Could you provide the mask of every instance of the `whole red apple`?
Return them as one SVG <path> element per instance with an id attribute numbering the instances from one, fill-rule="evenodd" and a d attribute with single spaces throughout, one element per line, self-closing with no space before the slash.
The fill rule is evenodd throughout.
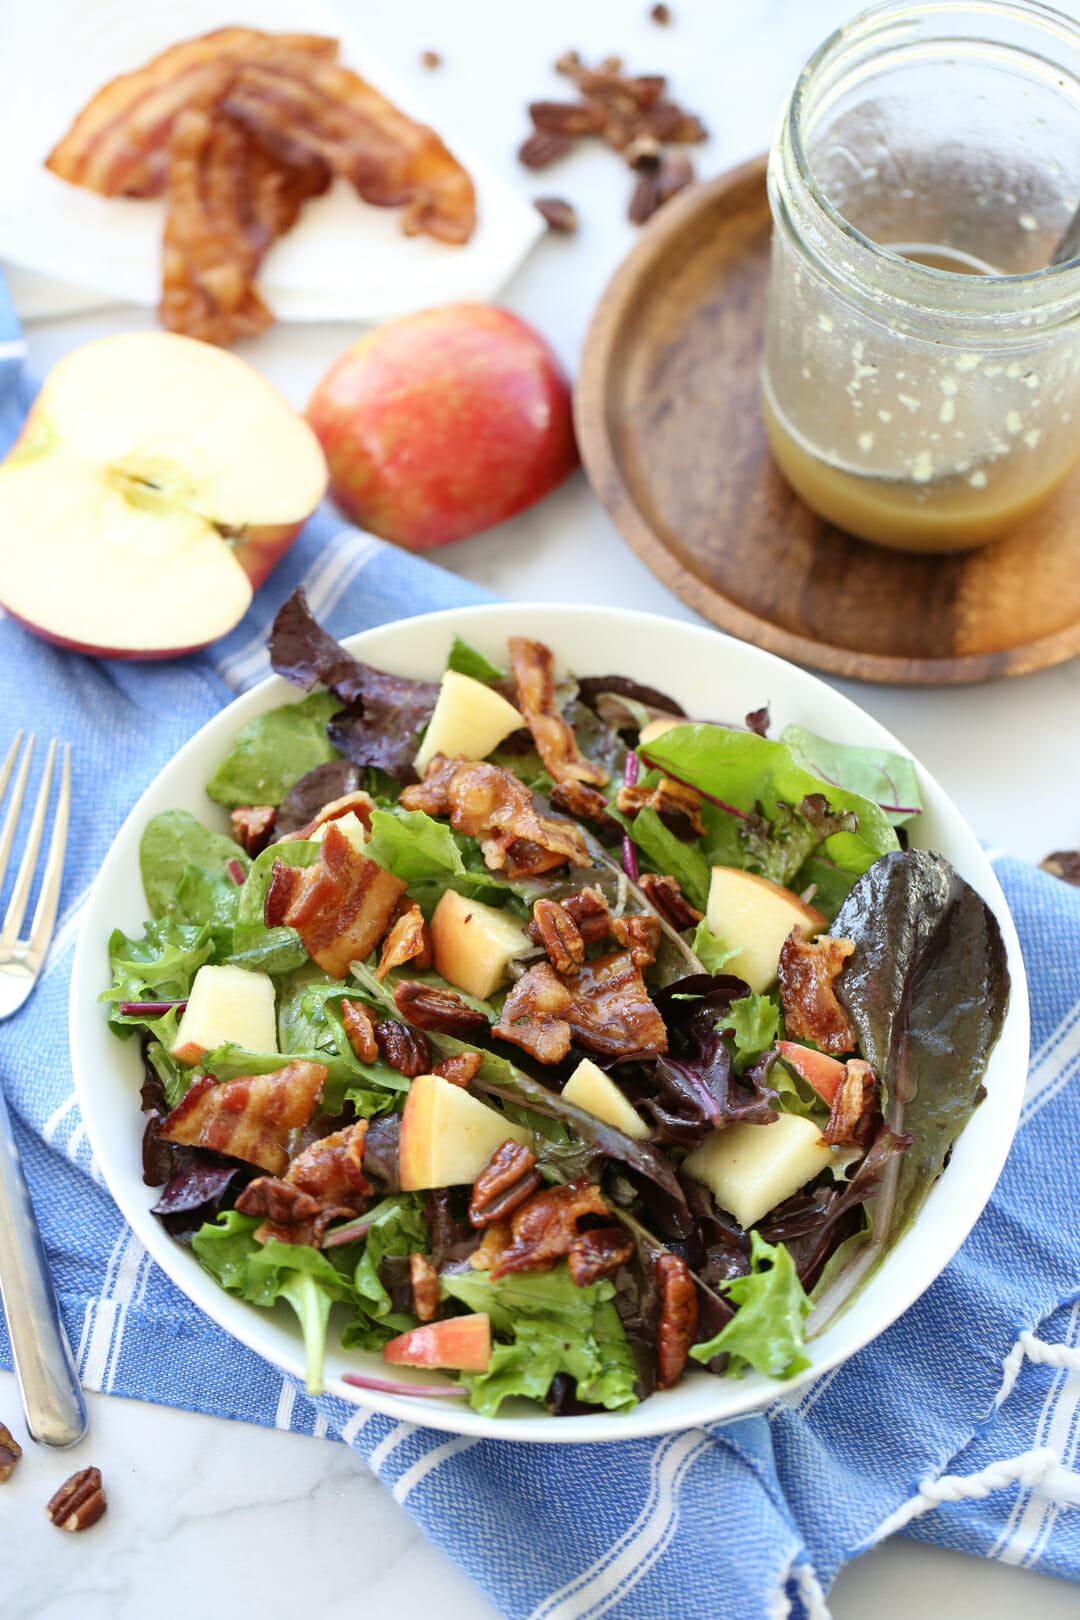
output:
<path id="1" fill-rule="evenodd" d="M 329 465 L 331 495 L 359 525 L 410 550 L 424 550 L 477 533 L 527 508 L 561 483 L 577 466 L 569 383 L 548 343 L 524 321 L 501 307 L 457 303 L 423 311 L 378 326 L 344 353 L 317 386 L 305 414 L 321 443 Z"/>

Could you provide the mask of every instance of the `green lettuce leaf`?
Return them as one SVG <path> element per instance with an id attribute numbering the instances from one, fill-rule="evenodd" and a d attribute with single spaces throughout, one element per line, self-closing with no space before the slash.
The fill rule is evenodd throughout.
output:
<path id="1" fill-rule="evenodd" d="M 746 867 L 785 887 L 791 886 L 809 859 L 831 836 L 856 831 L 859 820 L 853 811 L 832 811 L 825 796 L 821 792 L 803 797 L 794 808 L 781 804 L 770 819 L 754 811 L 739 824 L 739 840 Z"/>
<path id="2" fill-rule="evenodd" d="M 308 840 L 283 840 L 261 852 L 252 865 L 246 881 L 241 890 L 233 935 L 233 951 L 229 961 L 249 969 L 258 969 L 273 974 L 288 972 L 304 965 L 310 960 L 299 936 L 291 927 L 283 926 L 267 929 L 263 919 L 266 893 L 270 883 L 275 860 L 279 859 L 287 865 L 305 867 L 312 865 L 318 860 L 321 844 Z"/>
<path id="3" fill-rule="evenodd" d="M 461 637 L 456 635 L 447 660 L 447 668 L 485 684 L 492 685 L 506 679 L 507 671 L 497 668 L 481 653 Z"/>
<path id="4" fill-rule="evenodd" d="M 467 870 L 451 827 L 434 819 L 421 810 L 407 811 L 396 809 L 391 811 L 375 809 L 372 814 L 370 839 L 364 850 L 365 855 L 408 883 L 449 873 L 463 876 Z"/>
<path id="5" fill-rule="evenodd" d="M 835 743 L 797 725 L 787 725 L 779 738 L 790 750 L 797 763 L 831 786 L 846 788 L 877 804 L 894 825 L 901 825 L 922 812 L 922 804 L 915 767 L 910 758 L 885 749 L 853 746 Z"/>
<path id="6" fill-rule="evenodd" d="M 246 877 L 251 867 L 250 859 L 230 837 L 212 832 L 186 811 L 172 810 L 156 814 L 146 826 L 140 844 L 140 869 L 147 900 L 154 919 L 169 917 L 178 922 L 197 925 L 210 924 L 217 945 L 227 945 L 227 934 L 235 923 L 242 889 L 229 867 L 235 863 Z"/>
<path id="7" fill-rule="evenodd" d="M 689 1356 L 704 1364 L 723 1352 L 730 1356 L 726 1372 L 740 1377 L 747 1366 L 776 1379 L 790 1378 L 811 1364 L 805 1354 L 804 1322 L 812 1306 L 799 1281 L 791 1256 L 784 1244 L 770 1245 L 752 1230 L 751 1273 L 719 1285 L 738 1309 L 730 1321 L 709 1341 L 692 1347 Z"/>
<path id="8" fill-rule="evenodd" d="M 697 926 L 691 944 L 691 949 L 701 962 L 706 972 L 713 974 L 722 972 L 725 965 L 735 953 L 726 947 L 723 941 L 708 929 L 706 922 L 702 920 Z"/>
<path id="9" fill-rule="evenodd" d="M 114 987 L 101 993 L 98 1000 L 109 1005 L 109 1023 L 117 1035 L 127 1038 L 134 1027 L 148 1027 L 160 1041 L 174 1033 L 175 1019 L 167 1026 L 164 1020 L 135 1015 L 120 1015 L 118 1002 L 179 1000 L 187 997 L 196 972 L 214 954 L 210 925 L 181 924 L 167 917 L 146 925 L 142 938 L 132 939 L 116 928 L 110 937 L 108 947 Z"/>
<path id="10" fill-rule="evenodd" d="M 780 1006 L 769 996 L 752 993 L 746 997 L 732 1002 L 728 1011 L 718 1023 L 717 1028 L 731 1033 L 735 1044 L 736 1067 L 740 1072 L 760 1054 L 772 1047 L 780 1031 Z"/>
<path id="11" fill-rule="evenodd" d="M 365 1213 L 363 1219 L 369 1230 L 354 1273 L 354 1287 L 360 1307 L 356 1317 L 344 1330 L 343 1343 L 346 1347 L 359 1346 L 366 1349 L 377 1349 L 391 1337 L 416 1325 L 412 1315 L 393 1312 L 391 1299 L 379 1278 L 378 1269 L 384 1257 L 428 1252 L 431 1236 L 421 1209 L 426 1195 L 403 1194 L 388 1197 Z"/>
<path id="12" fill-rule="evenodd" d="M 655 871 L 676 877 L 686 898 L 701 911 L 706 907 L 711 876 L 710 863 L 697 843 L 683 843 L 667 828 L 654 809 L 646 806 L 633 820 L 626 823 L 628 832 Z"/>
<path id="13" fill-rule="evenodd" d="M 333 693 L 319 691 L 295 704 L 286 704 L 256 717 L 238 732 L 231 751 L 220 761 L 207 786 L 208 797 L 229 808 L 248 805 L 280 805 L 298 779 L 316 766 L 339 757 L 327 739 L 326 724 L 343 705 Z"/>

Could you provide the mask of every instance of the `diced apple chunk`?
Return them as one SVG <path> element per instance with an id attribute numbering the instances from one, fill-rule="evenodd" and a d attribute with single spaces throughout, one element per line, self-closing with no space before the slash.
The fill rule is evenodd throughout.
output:
<path id="1" fill-rule="evenodd" d="M 449 888 L 441 898 L 430 921 L 434 968 L 444 979 L 469 994 L 484 1000 L 506 980 L 509 961 L 530 951 L 532 946 L 521 924 L 508 912 L 466 899 Z"/>
<path id="2" fill-rule="evenodd" d="M 651 1131 L 609 1076 L 587 1057 L 580 1062 L 561 1093 L 565 1100 L 623 1131 L 627 1135 L 636 1140 L 644 1140 L 650 1137 Z"/>
<path id="3" fill-rule="evenodd" d="M 203 965 L 196 973 L 171 1051 L 173 1057 L 184 1064 L 196 1064 L 204 1053 L 231 1042 L 254 1053 L 278 1051 L 273 982 L 267 974 L 231 966 Z"/>
<path id="4" fill-rule="evenodd" d="M 441 1076 L 427 1073 L 413 1078 L 402 1115 L 399 1149 L 399 1182 L 403 1191 L 472 1184 L 495 1150 L 508 1139 L 528 1145 L 530 1133 Z"/>
<path id="5" fill-rule="evenodd" d="M 322 842 L 330 826 L 335 826 L 358 852 L 363 853 L 367 839 L 367 831 L 363 823 L 353 810 L 334 820 L 325 822 L 311 834 L 310 842 Z"/>
<path id="6" fill-rule="evenodd" d="M 832 1150 L 823 1140 L 819 1126 L 800 1116 L 782 1113 L 772 1125 L 738 1124 L 715 1133 L 689 1155 L 682 1166 L 687 1175 L 708 1185 L 720 1206 L 733 1215 L 746 1230 L 769 1212 L 834 1162 Z"/>
<path id="7" fill-rule="evenodd" d="M 488 1369 L 491 1352 L 490 1321 L 487 1313 L 476 1313 L 425 1324 L 396 1337 L 385 1344 L 382 1351 L 385 1362 L 395 1365 L 457 1369 L 465 1371 L 482 1372 Z"/>
<path id="8" fill-rule="evenodd" d="M 519 711 L 497 692 L 477 680 L 452 670 L 447 670 L 442 679 L 439 695 L 420 749 L 414 759 L 414 769 L 423 777 L 428 763 L 436 753 L 473 760 L 483 760 L 508 736 L 526 723 Z"/>
<path id="9" fill-rule="evenodd" d="M 764 992 L 776 980 L 781 947 L 796 927 L 805 938 L 821 932 L 828 926 L 825 914 L 801 901 L 795 893 L 764 877 L 736 867 L 713 866 L 705 920 L 709 931 L 734 953 L 725 964 L 725 971 L 744 980 L 755 994 Z"/>
<path id="10" fill-rule="evenodd" d="M 777 1041 L 777 1049 L 786 1063 L 815 1089 L 825 1102 L 831 1105 L 846 1076 L 845 1064 L 827 1054 L 791 1041 Z"/>
<path id="11" fill-rule="evenodd" d="M 638 748 L 645 748 L 664 734 L 677 726 L 697 723 L 683 717 L 659 716 L 650 721 L 641 729 L 638 740 Z"/>

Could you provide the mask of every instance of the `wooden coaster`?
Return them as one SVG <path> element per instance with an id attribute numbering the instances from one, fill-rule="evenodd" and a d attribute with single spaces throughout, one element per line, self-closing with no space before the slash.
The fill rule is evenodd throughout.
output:
<path id="1" fill-rule="evenodd" d="M 665 206 L 624 261 L 602 296 L 588 333 L 575 393 L 575 416 L 582 458 L 591 483 L 625 537 L 655 573 L 689 604 L 726 631 L 801 663 L 847 677 L 902 684 L 946 685 L 1027 673 L 1080 652 L 1080 466 L 1042 510 L 1009 537 L 976 551 L 938 555 L 894 553 L 851 538 L 816 516 L 785 484 L 768 451 L 757 397 L 770 232 L 763 157 L 695 188 Z"/>

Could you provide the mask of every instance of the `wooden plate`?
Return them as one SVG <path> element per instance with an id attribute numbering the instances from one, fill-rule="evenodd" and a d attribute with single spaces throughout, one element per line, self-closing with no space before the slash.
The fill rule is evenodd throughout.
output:
<path id="1" fill-rule="evenodd" d="M 768 453 L 758 401 L 758 374 L 770 231 L 763 157 L 684 193 L 660 212 L 610 281 L 590 325 L 575 393 L 576 428 L 587 476 L 623 534 L 654 572 L 689 604 L 726 631 L 784 656 L 843 676 L 893 683 L 942 685 L 1021 674 L 1064 660 L 1080 651 L 1080 465 L 1046 506 L 1011 536 L 977 551 L 934 556 L 890 552 L 851 538 L 816 516 L 785 484 Z"/>

